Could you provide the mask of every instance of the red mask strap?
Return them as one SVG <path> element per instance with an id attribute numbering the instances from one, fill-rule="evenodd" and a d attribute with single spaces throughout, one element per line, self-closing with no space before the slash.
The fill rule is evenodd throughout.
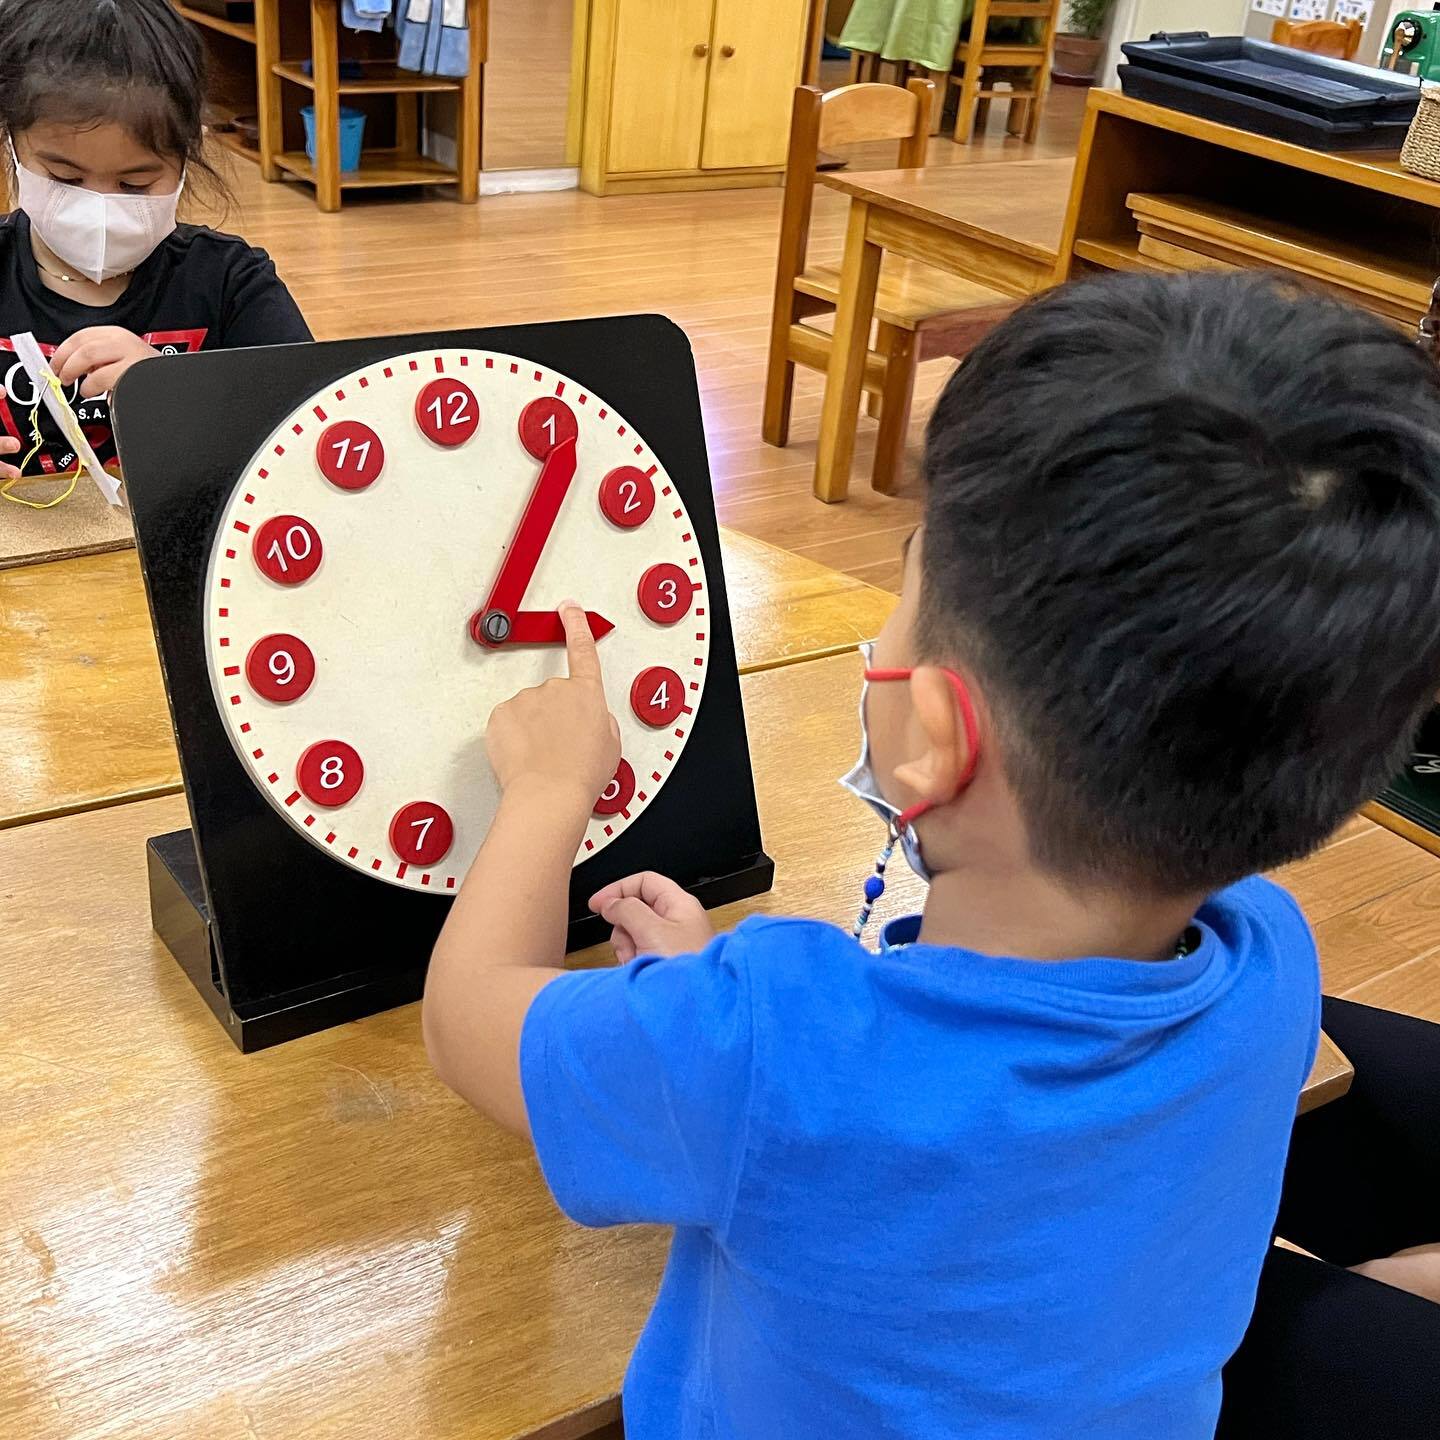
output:
<path id="1" fill-rule="evenodd" d="M 957 782 L 952 800 L 965 790 L 974 778 L 978 764 L 980 743 L 978 723 L 974 706 L 964 681 L 955 671 L 940 667 L 952 688 L 961 717 L 967 746 L 968 762 Z M 913 673 L 912 669 L 866 669 L 863 677 L 871 682 L 908 681 Z M 900 813 L 895 822 L 902 830 L 935 806 L 937 801 L 920 801 Z"/>

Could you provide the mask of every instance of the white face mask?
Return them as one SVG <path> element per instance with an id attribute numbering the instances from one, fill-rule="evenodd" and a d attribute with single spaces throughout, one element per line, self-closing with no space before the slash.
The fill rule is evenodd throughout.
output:
<path id="1" fill-rule="evenodd" d="M 874 665 L 874 642 L 865 642 L 858 647 L 864 662 L 865 679 L 860 698 L 861 753 L 856 765 L 839 780 L 840 784 L 867 804 L 887 825 L 891 846 L 898 842 L 911 869 L 927 884 L 934 878 L 923 857 L 920 839 L 912 822 L 933 807 L 933 802 L 923 802 L 903 811 L 882 795 L 871 758 L 866 703 L 872 681 L 907 681 L 912 673 L 910 669 L 876 669 Z M 971 783 L 978 763 L 980 748 L 980 735 L 973 703 L 965 683 L 955 671 L 941 668 L 951 683 L 963 725 L 970 760 L 956 787 L 956 797 Z M 867 901 L 874 900 L 867 888 Z"/>
<path id="2" fill-rule="evenodd" d="M 135 270 L 175 229 L 179 199 L 184 187 L 184 175 L 174 193 L 154 195 L 104 194 L 61 183 L 48 176 L 39 175 L 20 165 L 12 143 L 10 149 L 17 179 L 18 203 L 43 242 L 66 264 L 97 284 Z"/>
<path id="3" fill-rule="evenodd" d="M 860 714 L 861 748 L 860 756 L 855 766 L 840 779 L 839 784 L 863 801 L 886 823 L 892 845 L 898 841 L 905 859 L 914 873 L 927 884 L 934 878 L 923 858 L 919 838 L 912 823 L 900 824 L 901 810 L 881 795 L 871 756 L 866 703 L 871 682 L 867 677 L 862 686 L 859 709 Z M 873 668 L 873 642 L 865 642 L 858 647 L 867 672 Z"/>

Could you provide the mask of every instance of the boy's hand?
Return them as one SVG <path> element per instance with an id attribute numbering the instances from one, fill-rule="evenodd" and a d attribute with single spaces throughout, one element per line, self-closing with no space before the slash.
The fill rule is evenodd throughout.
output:
<path id="1" fill-rule="evenodd" d="M 133 363 L 157 356 L 159 352 L 133 333 L 118 326 L 87 327 L 70 336 L 55 352 L 50 365 L 62 384 L 69 385 L 81 377 L 85 377 L 80 393 L 85 398 L 94 398 L 110 391 Z"/>
<path id="2" fill-rule="evenodd" d="M 614 774 L 621 756 L 618 724 L 608 709 L 597 650 L 584 611 L 571 600 L 560 605 L 560 614 L 565 628 L 569 676 L 550 679 L 539 686 L 525 690 L 492 711 L 486 736 L 488 755 L 502 790 L 525 787 L 548 791 L 552 797 L 571 799 L 587 815 Z"/>
<path id="3" fill-rule="evenodd" d="M 590 897 L 589 908 L 613 926 L 612 943 L 618 962 L 625 965 L 639 954 L 652 954 L 667 957 L 698 953 L 708 945 L 715 933 L 701 904 L 673 881 L 653 872 L 646 872 L 614 882 Z"/>

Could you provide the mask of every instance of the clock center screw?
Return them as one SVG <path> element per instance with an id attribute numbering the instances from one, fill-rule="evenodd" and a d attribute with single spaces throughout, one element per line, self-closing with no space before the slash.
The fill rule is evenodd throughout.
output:
<path id="1" fill-rule="evenodd" d="M 491 610 L 484 615 L 481 622 L 481 629 L 486 640 L 493 644 L 501 644 L 509 637 L 512 627 L 512 618 L 500 610 Z"/>

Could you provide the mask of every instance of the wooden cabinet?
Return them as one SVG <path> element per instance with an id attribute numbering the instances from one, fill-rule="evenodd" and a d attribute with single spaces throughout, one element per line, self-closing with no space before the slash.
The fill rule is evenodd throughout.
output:
<path id="1" fill-rule="evenodd" d="M 786 157 L 793 91 L 798 82 L 809 7 L 803 4 L 758 3 L 754 0 L 716 0 L 708 98 L 700 164 L 706 170 L 760 165 L 782 167 Z"/>
<path id="2" fill-rule="evenodd" d="M 691 170 L 699 168 L 705 117 L 709 46 L 714 0 L 623 0 L 617 8 L 609 138 L 609 169 L 622 173 Z"/>
<path id="3" fill-rule="evenodd" d="M 591 0 L 586 37 L 585 94 L 580 156 L 582 185 L 593 193 L 778 184 L 786 153 L 792 93 L 799 81 L 813 0 Z"/>

